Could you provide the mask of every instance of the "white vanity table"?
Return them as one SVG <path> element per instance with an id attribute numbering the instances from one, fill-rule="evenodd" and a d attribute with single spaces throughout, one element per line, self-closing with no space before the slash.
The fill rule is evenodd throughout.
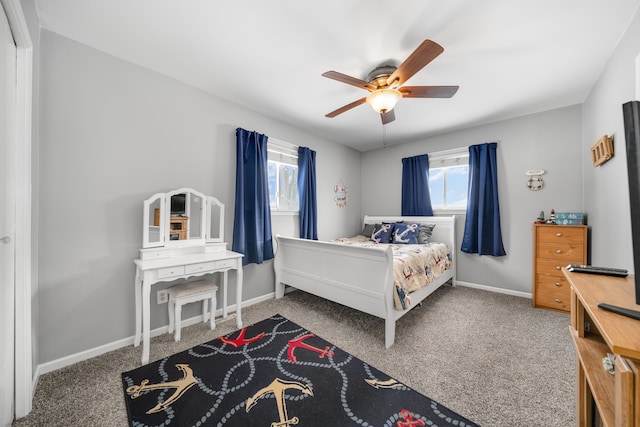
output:
<path id="1" fill-rule="evenodd" d="M 140 251 L 140 258 L 135 260 L 136 269 L 135 284 L 136 330 L 134 345 L 139 346 L 142 339 L 142 365 L 149 362 L 151 286 L 158 283 L 206 275 L 220 272 L 223 278 L 222 289 L 223 318 L 228 316 L 227 297 L 227 278 L 229 270 L 236 270 L 236 323 L 238 328 L 242 328 L 241 312 L 242 290 L 242 254 L 227 250 L 223 237 L 224 221 L 224 205 L 216 199 L 188 188 L 183 188 L 166 193 L 155 194 L 144 202 L 143 235 L 143 247 Z"/>

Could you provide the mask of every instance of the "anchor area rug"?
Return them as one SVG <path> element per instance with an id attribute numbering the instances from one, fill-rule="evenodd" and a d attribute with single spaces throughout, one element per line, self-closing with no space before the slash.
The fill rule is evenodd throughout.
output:
<path id="1" fill-rule="evenodd" d="M 276 315 L 235 332 L 122 374 L 124 397 L 131 426 L 262 426 L 270 427 L 315 426 L 453 426 L 464 427 L 477 425 L 353 356 L 285 318 Z"/>

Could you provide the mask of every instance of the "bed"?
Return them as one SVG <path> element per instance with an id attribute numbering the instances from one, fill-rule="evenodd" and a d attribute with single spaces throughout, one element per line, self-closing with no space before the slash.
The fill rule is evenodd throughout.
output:
<path id="1" fill-rule="evenodd" d="M 366 313 L 385 319 L 385 346 L 390 349 L 395 339 L 395 322 L 441 286 L 449 281 L 454 285 L 456 280 L 456 245 L 455 216 L 420 217 L 364 216 L 364 224 L 399 223 L 435 224 L 429 241 L 445 243 L 449 250 L 449 267 L 423 287 L 409 294 L 409 304 L 403 309 L 396 308 L 397 298 L 396 284 L 394 278 L 394 255 L 391 245 L 374 245 L 367 247 L 351 244 L 310 240 L 280 236 L 276 236 L 277 243 L 274 263 L 276 287 L 276 298 L 282 298 L 287 285 Z"/>

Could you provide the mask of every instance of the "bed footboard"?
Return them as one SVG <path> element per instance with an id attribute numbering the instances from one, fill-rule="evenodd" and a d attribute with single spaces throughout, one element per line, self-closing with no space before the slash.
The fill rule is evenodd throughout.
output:
<path id="1" fill-rule="evenodd" d="M 369 314 L 387 319 L 389 310 L 393 310 L 393 256 L 391 248 L 364 248 L 333 243 L 277 236 L 277 250 L 274 261 L 276 285 L 276 298 L 282 298 L 285 284 Z"/>

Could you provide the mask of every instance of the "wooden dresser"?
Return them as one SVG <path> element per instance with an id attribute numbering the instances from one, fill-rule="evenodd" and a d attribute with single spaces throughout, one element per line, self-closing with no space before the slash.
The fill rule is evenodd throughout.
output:
<path id="1" fill-rule="evenodd" d="M 627 427 L 640 426 L 640 321 L 598 308 L 597 303 L 602 302 L 634 310 L 640 310 L 640 306 L 635 304 L 634 275 L 623 278 L 591 274 L 569 272 L 562 269 L 571 286 L 571 311 L 570 330 L 576 349 L 577 377 L 576 426 L 623 426 Z M 602 360 L 608 353 L 615 354 L 615 374 L 611 374 L 604 369 Z"/>
<path id="2" fill-rule="evenodd" d="M 569 264 L 587 264 L 587 225 L 558 225 L 534 224 L 533 231 L 533 267 L 532 306 L 566 312 L 570 312 L 570 288 L 566 279 L 563 275 L 561 269 Z"/>
<path id="3" fill-rule="evenodd" d="M 180 216 L 170 216 L 170 240 L 187 240 L 187 230 L 189 219 L 188 217 Z"/>

